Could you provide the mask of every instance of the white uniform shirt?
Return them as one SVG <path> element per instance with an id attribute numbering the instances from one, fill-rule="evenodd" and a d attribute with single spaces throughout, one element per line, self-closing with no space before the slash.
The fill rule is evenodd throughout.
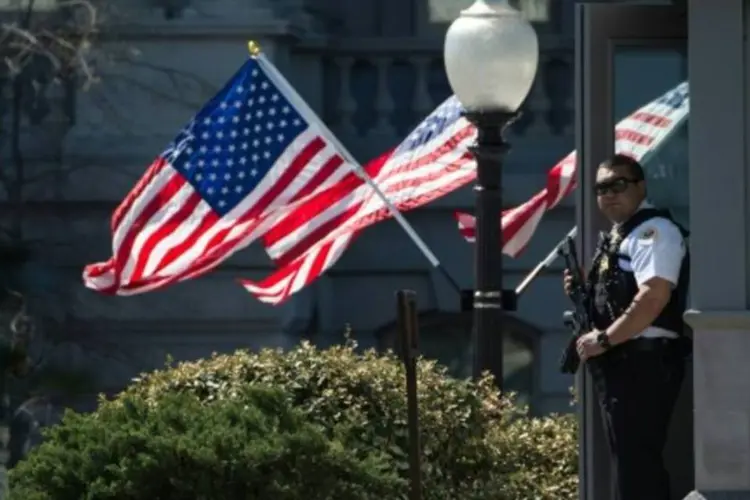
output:
<path id="1" fill-rule="evenodd" d="M 639 286 L 655 277 L 661 278 L 670 282 L 674 289 L 677 285 L 682 263 L 686 253 L 686 244 L 679 228 L 668 219 L 661 217 L 654 217 L 637 226 L 620 244 L 618 253 L 630 257 L 630 262 L 620 258 L 618 263 L 620 268 L 626 271 L 633 271 L 636 282 Z M 634 338 L 655 338 L 660 337 L 677 338 L 679 334 L 658 327 L 650 326 Z M 639 208 L 653 208 L 649 203 L 645 202 Z"/>

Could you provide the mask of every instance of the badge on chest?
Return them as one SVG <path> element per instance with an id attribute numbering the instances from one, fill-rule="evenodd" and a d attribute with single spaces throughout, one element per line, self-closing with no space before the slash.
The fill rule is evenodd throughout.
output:
<path id="1" fill-rule="evenodd" d="M 618 230 L 614 229 L 607 235 L 605 236 L 602 242 L 602 256 L 599 261 L 597 270 L 600 277 L 606 274 L 610 270 L 614 260 L 618 254 L 619 246 L 622 241 L 622 237 Z"/>

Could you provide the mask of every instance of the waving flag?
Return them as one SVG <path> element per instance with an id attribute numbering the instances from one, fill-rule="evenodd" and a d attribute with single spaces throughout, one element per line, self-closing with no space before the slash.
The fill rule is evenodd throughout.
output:
<path id="1" fill-rule="evenodd" d="M 265 303 L 278 304 L 313 281 L 333 266 L 361 230 L 390 216 L 366 186 L 354 178 L 350 184 L 342 183 L 314 197 L 293 211 L 262 238 L 267 251 L 281 268 L 260 282 L 242 280 L 244 287 Z M 460 116 L 460 103 L 452 96 L 431 115 L 394 151 L 368 164 L 365 169 L 399 209 L 403 211 L 418 207 L 470 182 L 475 179 L 475 164 L 467 149 L 475 138 L 476 131 L 473 126 Z M 687 117 L 689 110 L 688 86 L 685 82 L 618 123 L 616 130 L 616 150 L 642 160 L 662 144 Z M 545 212 L 556 205 L 576 187 L 576 153 L 572 152 L 550 170 L 546 187 L 525 203 L 502 214 L 502 222 L 505 253 L 515 256 L 527 245 Z M 474 217 L 467 214 L 456 213 L 460 230 L 468 240 L 474 239 Z"/>
<path id="2" fill-rule="evenodd" d="M 316 195 L 295 209 L 262 238 L 267 251 L 280 267 L 275 273 L 259 282 L 241 281 L 246 288 L 263 302 L 278 304 L 316 279 L 334 264 L 361 230 L 391 216 L 382 199 L 375 196 L 373 190 L 355 178 Z M 392 203 L 401 211 L 412 209 L 430 202 L 472 181 L 475 177 L 475 165 L 467 148 L 475 139 L 476 129 L 461 116 L 461 105 L 454 96 L 442 104 L 417 127 L 399 147 L 363 167 Z"/>
<path id="3" fill-rule="evenodd" d="M 108 261 L 87 266 L 83 273 L 84 285 L 102 293 L 123 295 L 138 294 L 197 276 L 210 270 L 261 236 L 289 210 L 320 190 L 324 191 L 342 181 L 353 168 L 326 137 L 319 123 L 285 82 L 279 80 L 262 55 L 251 57 L 215 97 L 205 105 L 155 161 L 116 210 L 111 220 L 112 256 Z"/>
<path id="4" fill-rule="evenodd" d="M 684 82 L 638 110 L 618 123 L 615 128 L 615 152 L 629 155 L 642 163 L 660 147 L 689 115 L 689 92 L 688 83 Z M 528 201 L 517 207 L 503 212 L 501 219 L 503 242 L 503 253 L 512 256 L 518 255 L 527 245 L 537 228 L 545 212 L 553 208 L 576 187 L 576 152 L 572 151 L 548 172 L 547 186 Z M 466 240 L 471 242 L 475 240 L 475 217 L 458 211 L 455 215 L 459 230 Z"/>

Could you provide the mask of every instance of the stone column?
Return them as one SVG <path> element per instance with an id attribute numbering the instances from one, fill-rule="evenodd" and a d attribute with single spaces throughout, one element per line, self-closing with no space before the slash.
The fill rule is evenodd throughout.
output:
<path id="1" fill-rule="evenodd" d="M 689 0 L 689 38 L 688 45 L 691 104 L 689 148 L 691 252 L 691 309 L 685 317 L 694 330 L 695 474 L 696 491 L 688 499 L 728 500 L 750 499 L 750 312 L 748 308 L 748 242 L 746 141 L 746 88 L 742 72 L 747 70 L 744 49 L 744 4 L 735 0 Z M 721 54 L 722 65 L 715 64 L 716 54 Z"/>

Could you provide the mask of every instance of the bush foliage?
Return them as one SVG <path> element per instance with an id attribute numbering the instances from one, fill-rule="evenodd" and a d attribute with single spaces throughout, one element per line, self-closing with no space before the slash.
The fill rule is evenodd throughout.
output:
<path id="1" fill-rule="evenodd" d="M 313 428 L 323 428 L 327 438 L 346 447 L 360 461 L 347 464 L 353 470 L 365 463 L 386 463 L 387 469 L 374 466 L 372 475 L 348 475 L 368 482 L 367 491 L 375 491 L 375 483 L 382 485 L 378 491 L 398 491 L 378 496 L 387 499 L 406 498 L 407 482 L 395 480 L 389 472 L 404 478 L 408 476 L 408 436 L 403 364 L 396 356 L 369 351 L 359 354 L 351 343 L 321 351 L 306 343 L 291 351 L 266 350 L 256 353 L 241 352 L 179 365 L 145 375 L 115 400 L 103 403 L 90 422 L 103 422 L 101 415 L 127 415 L 126 407 L 142 405 L 160 407 L 169 400 L 176 410 L 178 404 L 192 405 L 184 413 L 201 411 L 207 420 L 213 408 L 234 408 L 232 404 L 247 404 L 248 388 L 260 386 L 276 387 Z M 425 500 L 531 500 L 563 500 L 577 498 L 577 464 L 575 422 L 570 416 L 531 417 L 509 397 L 498 397 L 490 377 L 475 381 L 453 379 L 435 362 L 421 360 L 418 369 L 419 399 Z M 46 443 L 13 473 L 14 478 L 26 475 L 42 462 L 54 462 L 52 453 L 76 422 L 80 428 L 88 417 L 70 416 L 61 427 L 53 431 Z M 353 495 L 331 497 L 298 490 L 299 496 L 280 497 L 315 499 L 340 498 L 354 499 L 370 497 Z M 175 393 L 201 403 L 171 399 Z M 149 498 L 180 499 L 184 497 L 155 495 Z M 90 496 L 85 498 L 132 498 L 128 497 Z M 289 491 L 300 486 L 290 479 Z M 82 467 L 67 461 L 71 469 Z M 192 446 L 201 447 L 197 438 Z M 267 498 L 251 495 L 243 498 Z M 133 484 L 142 482 L 132 477 Z"/>
<path id="2" fill-rule="evenodd" d="M 79 500 L 83 499 L 154 500 L 195 500 L 298 499 L 304 497 L 314 499 L 368 499 L 395 498 L 403 488 L 403 480 L 390 470 L 382 453 L 360 453 L 344 441 L 329 438 L 321 427 L 309 423 L 302 412 L 292 408 L 283 392 L 255 388 L 241 388 L 237 398 L 219 401 L 209 406 L 188 394 L 167 394 L 156 405 L 139 398 L 126 395 L 118 405 L 106 405 L 93 415 L 67 414 L 61 426 L 51 429 L 47 441 L 12 473 L 12 500 Z"/>

